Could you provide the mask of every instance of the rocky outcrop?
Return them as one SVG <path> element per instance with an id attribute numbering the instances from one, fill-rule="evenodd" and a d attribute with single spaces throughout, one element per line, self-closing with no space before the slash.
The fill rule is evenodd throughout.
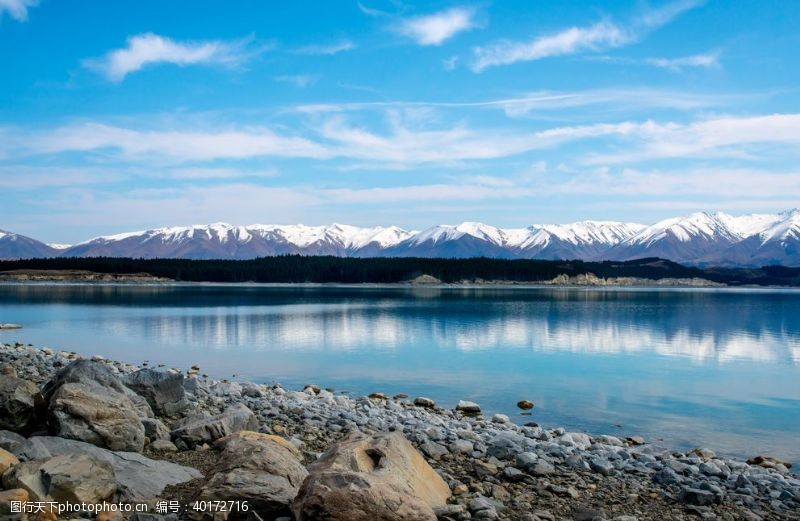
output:
<path id="1" fill-rule="evenodd" d="M 145 430 L 140 420 L 140 416 L 152 417 L 152 411 L 145 400 L 123 385 L 119 378 L 104 363 L 88 360 L 76 360 L 63 369 L 42 389 L 47 408 L 48 431 L 60 437 L 88 442 L 98 446 L 116 450 L 142 451 L 145 440 Z"/>
<path id="2" fill-rule="evenodd" d="M 359 433 L 353 433 L 344 440 L 334 445 L 309 467 L 310 474 L 303 484 L 293 506 L 294 517 L 299 521 L 321 520 L 338 521 L 436 521 L 434 509 L 444 507 L 450 494 L 450 488 L 405 438 L 400 432 L 378 434 L 372 437 Z"/>
<path id="3" fill-rule="evenodd" d="M 128 375 L 124 378 L 123 383 L 139 395 L 145 398 L 152 409 L 158 416 L 174 416 L 188 409 L 189 405 L 184 389 L 184 379 L 182 373 L 172 372 L 163 372 L 145 368 Z"/>
<path id="4" fill-rule="evenodd" d="M 249 431 L 242 431 L 217 441 L 217 446 L 222 449 L 218 461 L 218 470 L 203 487 L 198 496 L 198 500 L 248 501 L 249 512 L 217 512 L 214 519 L 245 519 L 251 511 L 264 519 L 273 519 L 277 517 L 291 515 L 290 506 L 308 473 L 301 463 L 299 451 L 281 437 Z"/>
<path id="5" fill-rule="evenodd" d="M 35 460 L 18 464 L 2 477 L 4 488 L 20 488 L 27 491 L 31 499 L 38 501 L 56 501 L 68 503 L 97 503 L 111 498 L 117 489 L 114 470 L 108 462 L 87 454 L 58 455 L 45 460 Z"/>
<path id="6" fill-rule="evenodd" d="M 252 411 L 243 404 L 239 403 L 228 408 L 218 415 L 193 415 L 177 423 L 171 434 L 173 440 L 179 440 L 191 447 L 205 443 L 210 443 L 236 432 L 244 430 L 258 430 L 258 422 Z"/>
<path id="7" fill-rule="evenodd" d="M 22 460 L 42 460 L 57 456 L 67 456 L 71 458 L 86 455 L 109 464 L 114 472 L 117 488 L 116 500 L 124 501 L 145 500 L 159 496 L 167 486 L 174 485 L 202 477 L 201 473 L 195 469 L 160 460 L 153 460 L 134 452 L 114 452 L 88 443 L 60 438 L 59 437 L 32 437 L 14 451 L 15 455 Z"/>
<path id="8" fill-rule="evenodd" d="M 13 431 L 24 431 L 31 427 L 34 421 L 37 403 L 41 400 L 39 390 L 34 383 L 18 378 L 15 371 L 11 367 L 0 370 L 0 429 L 7 429 Z"/>

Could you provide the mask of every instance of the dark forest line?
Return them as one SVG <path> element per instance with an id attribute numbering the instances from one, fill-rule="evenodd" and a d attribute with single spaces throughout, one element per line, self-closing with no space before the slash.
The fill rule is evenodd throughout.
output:
<path id="1" fill-rule="evenodd" d="M 452 259 L 436 258 L 346 258 L 330 256 L 310 256 L 288 255 L 247 260 L 137 259 L 104 257 L 86 258 L 49 258 L 0 261 L 0 271 L 25 270 L 80 270 L 117 275 L 145 273 L 158 277 L 187 282 L 334 283 L 396 283 L 409 281 L 421 275 L 429 275 L 445 283 L 456 283 L 480 281 L 504 281 L 520 283 L 530 283 L 550 281 L 561 274 L 570 277 L 589 274 L 602 278 L 633 277 L 653 280 L 698 278 L 731 285 L 767 285 L 800 286 L 800 268 L 769 266 L 758 268 L 704 268 L 684 266 L 670 261 L 652 258 L 621 262 L 617 261 L 589 262 L 582 261 L 512 260 L 485 258 Z"/>

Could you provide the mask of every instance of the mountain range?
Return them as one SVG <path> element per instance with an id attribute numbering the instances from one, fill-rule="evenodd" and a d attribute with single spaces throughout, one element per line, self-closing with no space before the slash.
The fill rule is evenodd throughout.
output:
<path id="1" fill-rule="evenodd" d="M 420 231 L 410 231 L 395 227 L 358 227 L 340 224 L 321 226 L 287 225 L 260 225 L 238 226 L 223 223 L 162 228 L 98 237 L 74 245 L 48 244 L 15 233 L 0 231 L 0 259 L 43 257 L 99 257 L 222 259 L 246 259 L 283 254 L 326 255 L 353 257 L 478 257 L 541 259 L 626 260 L 648 257 L 658 257 L 689 265 L 740 266 L 780 265 L 800 267 L 800 208 L 774 214 L 754 214 L 742 216 L 702 212 L 660 221 L 652 225 L 607 221 L 582 221 L 564 225 L 538 224 L 516 229 L 504 229 L 480 223 L 467 222 L 457 225 L 439 225 Z"/>

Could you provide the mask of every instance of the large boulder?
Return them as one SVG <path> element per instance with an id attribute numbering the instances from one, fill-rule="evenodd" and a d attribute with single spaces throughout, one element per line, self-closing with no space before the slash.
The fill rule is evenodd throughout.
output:
<path id="1" fill-rule="evenodd" d="M 75 454 L 55 456 L 45 460 L 33 460 L 16 465 L 9 471 L 3 475 L 3 487 L 8 488 L 18 488 L 25 489 L 34 501 L 57 501 L 67 503 L 98 503 L 111 498 L 117 489 L 114 471 L 109 463 L 88 454 Z"/>
<path id="2" fill-rule="evenodd" d="M 202 477 L 201 473 L 195 469 L 160 460 L 152 460 L 138 453 L 132 452 L 115 452 L 84 442 L 55 437 L 44 436 L 31 438 L 14 450 L 14 454 L 23 461 L 47 459 L 56 456 L 68 456 L 87 455 L 110 464 L 114 471 L 117 487 L 116 501 L 135 501 L 146 500 L 159 496 L 168 485 L 175 485 Z"/>
<path id="3" fill-rule="evenodd" d="M 163 416 L 174 416 L 188 409 L 189 405 L 184 388 L 184 378 L 181 373 L 157 371 L 153 369 L 146 368 L 130 374 L 125 377 L 123 381 L 125 385 L 139 395 L 145 398 L 152 409 L 157 414 Z"/>
<path id="4" fill-rule="evenodd" d="M 218 441 L 216 445 L 222 449 L 218 461 L 217 471 L 203 487 L 196 500 L 248 501 L 249 512 L 241 512 L 235 511 L 214 513 L 214 519 L 244 520 L 252 511 L 263 519 L 273 519 L 278 517 L 291 515 L 290 506 L 308 473 L 301 463 L 298 450 L 281 437 L 249 431 L 241 431 Z"/>
<path id="5" fill-rule="evenodd" d="M 226 409 L 220 414 L 211 416 L 205 415 L 197 415 L 191 416 L 177 423 L 171 434 L 172 440 L 181 440 L 190 446 L 213 442 L 219 439 L 242 430 L 258 430 L 258 422 L 253 412 L 243 404 L 237 404 Z"/>
<path id="6" fill-rule="evenodd" d="M 297 521 L 323 520 L 328 521 L 436 521 L 434 510 L 445 506 L 450 495 L 450 489 L 440 476 L 434 471 L 401 433 L 395 432 L 369 436 L 356 432 L 334 445 L 309 467 L 309 475 L 304 482 L 293 504 L 292 510 Z"/>
<path id="7" fill-rule="evenodd" d="M 13 372 L 5 371 L 0 374 L 0 429 L 5 429 L 13 431 L 24 431 L 31 427 L 35 418 L 36 408 L 41 399 L 38 387 L 32 382 L 18 378 Z"/>
<path id="8" fill-rule="evenodd" d="M 145 400 L 123 385 L 119 378 L 105 363 L 88 360 L 76 360 L 60 371 L 42 390 L 47 409 L 48 426 L 51 433 L 64 438 L 84 441 L 113 450 L 142 451 L 145 440 L 145 431 L 139 416 L 152 417 L 152 411 Z"/>

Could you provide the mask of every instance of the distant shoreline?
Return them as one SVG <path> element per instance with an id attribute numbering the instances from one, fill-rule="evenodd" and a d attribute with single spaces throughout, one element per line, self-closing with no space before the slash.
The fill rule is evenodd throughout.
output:
<path id="1" fill-rule="evenodd" d="M 286 288 L 420 289 L 554 289 L 641 290 L 699 290 L 703 289 L 720 290 L 775 290 L 800 291 L 800 287 L 775 285 L 732 285 L 714 283 L 710 281 L 689 279 L 658 279 L 607 280 L 603 283 L 582 282 L 540 281 L 525 282 L 515 281 L 474 281 L 422 283 L 411 281 L 384 283 L 363 282 L 357 283 L 331 282 L 262 282 L 248 281 L 242 282 L 184 281 L 155 277 L 147 273 L 135 274 L 125 274 L 117 276 L 92 272 L 82 276 L 66 277 L 57 273 L 51 276 L 41 274 L 34 278 L 12 274 L 8 272 L 0 272 L 0 286 L 33 286 L 44 285 L 67 286 L 125 286 L 156 287 L 237 287 Z"/>
<path id="2" fill-rule="evenodd" d="M 476 258 L 428 258 L 424 257 L 368 258 L 293 255 L 267 257 L 245 260 L 142 259 L 104 257 L 86 258 L 52 258 L 0 261 L 0 281 L 22 282 L 155 283 L 189 282 L 194 283 L 372 284 L 403 285 L 418 287 L 439 285 L 495 287 L 506 286 L 593 287 L 800 287 L 800 267 L 765 266 L 758 268 L 733 268 L 684 266 L 664 259 L 650 258 L 627 261 L 601 261 Z"/>

